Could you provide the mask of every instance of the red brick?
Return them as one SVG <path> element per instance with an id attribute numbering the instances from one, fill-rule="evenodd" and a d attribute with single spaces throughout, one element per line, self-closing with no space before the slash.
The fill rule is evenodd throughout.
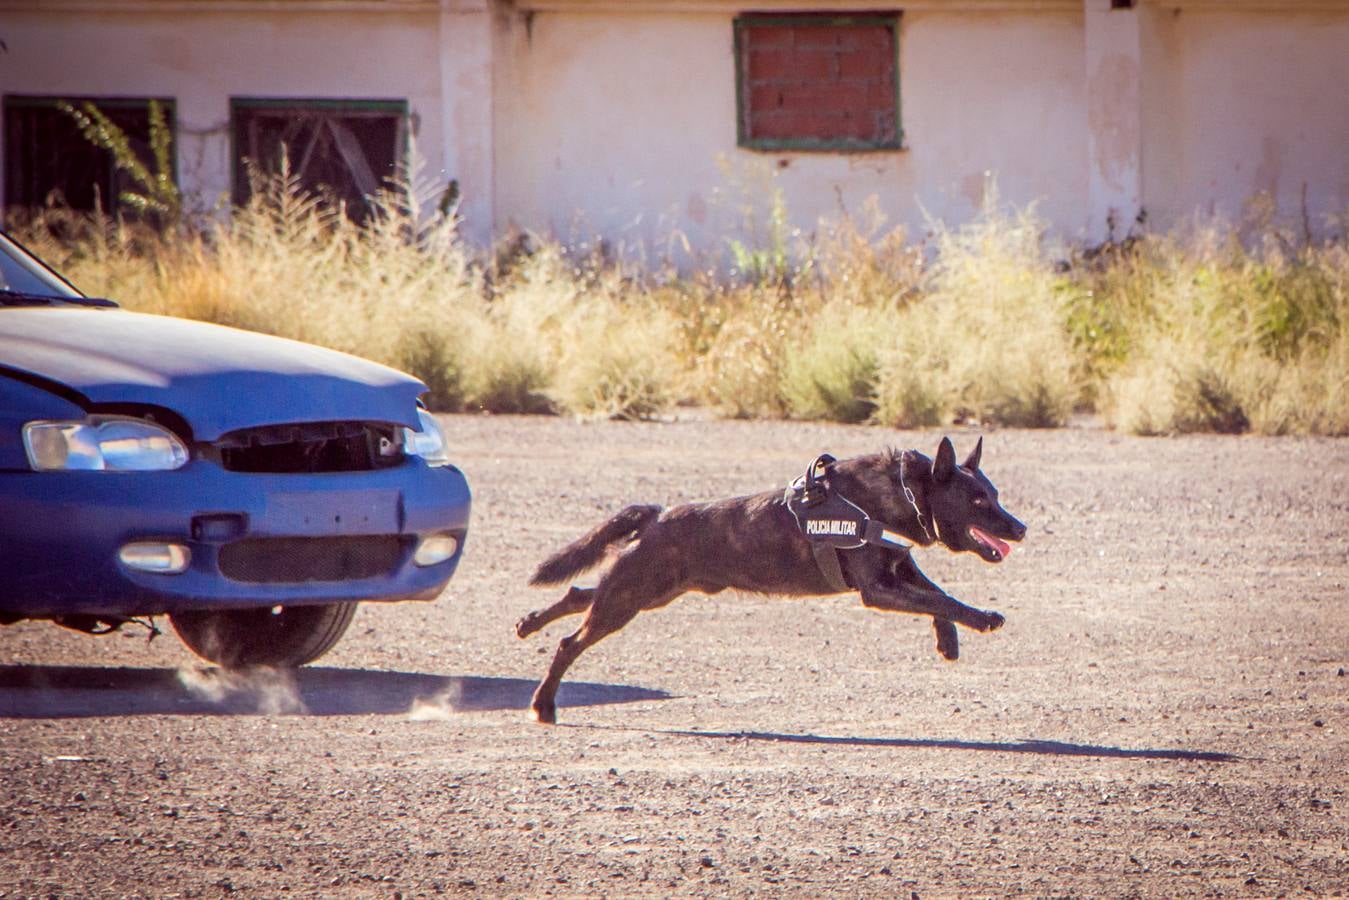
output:
<path id="1" fill-rule="evenodd" d="M 834 25 L 806 20 L 799 24 L 748 27 L 742 30 L 741 59 L 746 68 L 744 84 L 744 121 L 748 138 L 754 139 L 888 142 L 896 138 L 895 53 L 892 31 L 884 25 Z"/>
<path id="2" fill-rule="evenodd" d="M 755 113 L 766 112 L 782 108 L 784 104 L 783 88 L 776 84 L 753 85 L 749 91 L 750 109 Z"/>
<path id="3" fill-rule="evenodd" d="M 799 49 L 807 49 L 829 51 L 835 51 L 839 45 L 839 33 L 842 28 L 838 26 L 823 24 L 815 25 L 801 24 L 793 27 L 794 35 L 794 46 Z"/>
<path id="4" fill-rule="evenodd" d="M 755 49 L 788 49 L 794 46 L 795 25 L 778 25 L 756 24 L 743 26 L 741 30 L 742 40 L 751 47 Z"/>
<path id="5" fill-rule="evenodd" d="M 794 66 L 794 55 L 790 49 L 778 49 L 762 50 L 754 49 L 749 52 L 748 63 L 748 77 L 753 82 L 784 79 L 792 77 Z"/>
<path id="6" fill-rule="evenodd" d="M 886 51 L 892 47 L 892 32 L 888 26 L 880 24 L 857 25 L 842 25 L 833 27 L 836 43 L 840 50 L 850 52 L 873 53 Z"/>
<path id="7" fill-rule="evenodd" d="M 893 80 L 888 80 L 870 85 L 867 90 L 867 105 L 879 111 L 888 111 L 892 113 L 895 107 L 895 86 Z"/>
<path id="8" fill-rule="evenodd" d="M 798 48 L 794 54 L 791 76 L 798 81 L 806 81 L 831 80 L 837 77 L 837 56 L 831 51 L 812 50 Z"/>
<path id="9" fill-rule="evenodd" d="M 818 83 L 814 84 L 790 85 L 782 87 L 782 107 L 791 110 L 821 111 L 866 110 L 874 105 L 869 102 L 869 94 L 866 85 L 843 85 L 836 83 Z"/>
<path id="10" fill-rule="evenodd" d="M 838 59 L 838 71 L 841 78 L 888 78 L 893 76 L 895 59 L 891 52 L 874 52 L 868 53 L 856 52 L 854 53 L 840 53 Z"/>
<path id="11" fill-rule="evenodd" d="M 843 117 L 822 113 L 794 111 L 773 113 L 753 117 L 751 121 L 751 137 L 771 139 L 812 139 L 828 140 L 837 138 L 844 125 Z"/>

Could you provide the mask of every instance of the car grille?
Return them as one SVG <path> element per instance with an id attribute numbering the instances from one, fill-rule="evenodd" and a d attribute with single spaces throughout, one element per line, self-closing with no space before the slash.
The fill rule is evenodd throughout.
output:
<path id="1" fill-rule="evenodd" d="M 215 442 L 211 450 L 223 467 L 229 471 L 263 473 L 307 473 L 363 471 L 395 465 L 404 458 L 397 426 L 380 423 L 358 422 L 323 422 L 268 426 L 231 432 Z"/>
<path id="2" fill-rule="evenodd" d="M 252 583 L 330 582 L 377 577 L 392 573 L 405 555 L 406 541 L 398 536 L 345 537 L 248 539 L 224 545 L 220 551 L 219 564 L 222 574 L 233 580 Z"/>

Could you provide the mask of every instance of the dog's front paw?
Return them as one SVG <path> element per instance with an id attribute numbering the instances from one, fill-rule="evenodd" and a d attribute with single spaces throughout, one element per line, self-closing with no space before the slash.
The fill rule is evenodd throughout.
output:
<path id="1" fill-rule="evenodd" d="M 1000 613 L 993 611 L 983 611 L 984 622 L 980 625 L 979 630 L 986 633 L 997 630 L 1003 626 L 1005 622 L 1005 617 Z"/>
<path id="2" fill-rule="evenodd" d="M 533 720 L 541 724 L 551 725 L 556 724 L 556 706 L 552 703 L 540 704 L 542 703 L 536 703 L 531 706 L 531 716 Z"/>

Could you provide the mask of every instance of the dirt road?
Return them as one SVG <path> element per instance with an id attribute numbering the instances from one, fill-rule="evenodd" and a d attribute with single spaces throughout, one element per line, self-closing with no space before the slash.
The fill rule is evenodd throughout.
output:
<path id="1" fill-rule="evenodd" d="M 93 639 L 32 622 L 0 630 L 0 896 L 538 896 L 1349 895 L 1349 441 L 1206 437 L 1141 440 L 1092 429 L 986 434 L 983 467 L 1031 533 L 1001 567 L 931 549 L 918 563 L 957 597 L 1007 615 L 1006 627 L 988 636 L 963 631 L 959 663 L 938 659 L 928 621 L 865 610 L 855 596 L 793 601 L 747 596 L 687 597 L 634 623 L 581 658 L 563 688 L 557 728 L 527 721 L 528 695 L 572 619 L 519 642 L 511 624 L 556 595 L 524 586 L 536 561 L 626 503 L 707 499 L 785 485 L 821 450 L 844 456 L 895 446 L 935 451 L 938 435 L 855 427 L 725 422 L 578 425 L 557 419 L 447 418 L 455 453 L 476 492 L 473 532 L 459 575 L 438 603 L 363 607 L 345 641 L 313 669 L 230 678 L 200 666 L 171 634 L 147 644 L 144 633 Z M 962 457 L 975 436 L 953 434 Z"/>

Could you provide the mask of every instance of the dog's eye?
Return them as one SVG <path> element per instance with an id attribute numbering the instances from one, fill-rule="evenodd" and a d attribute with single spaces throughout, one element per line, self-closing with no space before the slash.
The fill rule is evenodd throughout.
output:
<path id="1" fill-rule="evenodd" d="M 988 506 L 988 502 L 986 498 L 982 496 L 974 496 L 971 501 L 973 506 L 980 507 L 984 507 Z"/>

